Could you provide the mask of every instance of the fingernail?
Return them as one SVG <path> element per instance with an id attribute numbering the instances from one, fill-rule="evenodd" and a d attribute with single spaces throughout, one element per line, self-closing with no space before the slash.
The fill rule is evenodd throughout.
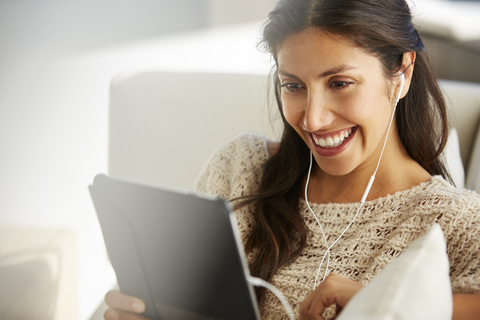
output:
<path id="1" fill-rule="evenodd" d="M 139 312 L 143 312 L 145 307 L 143 303 L 141 302 L 136 301 L 132 303 L 132 309 L 135 311 Z"/>

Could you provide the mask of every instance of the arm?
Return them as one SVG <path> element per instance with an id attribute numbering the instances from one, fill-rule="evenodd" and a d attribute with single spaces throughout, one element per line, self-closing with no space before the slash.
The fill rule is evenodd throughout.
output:
<path id="1" fill-rule="evenodd" d="M 473 320 L 480 319 L 480 294 L 453 294 L 453 315 L 452 320 Z"/>

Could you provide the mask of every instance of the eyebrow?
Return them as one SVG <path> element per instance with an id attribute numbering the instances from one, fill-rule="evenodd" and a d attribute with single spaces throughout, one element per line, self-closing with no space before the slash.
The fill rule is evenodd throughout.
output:
<path id="1" fill-rule="evenodd" d="M 341 65 L 336 67 L 335 67 L 328 70 L 324 72 L 317 77 L 322 78 L 324 78 L 329 76 L 335 74 L 347 71 L 354 69 L 358 69 L 355 67 L 347 65 Z M 298 77 L 280 68 L 279 68 L 277 72 L 277 73 L 281 75 L 298 79 Z"/>
<path id="2" fill-rule="evenodd" d="M 331 75 L 347 71 L 354 69 L 358 69 L 357 68 L 352 66 L 346 65 L 340 65 L 340 66 L 332 68 L 332 69 L 326 71 L 319 76 L 319 78 L 323 78 Z"/>

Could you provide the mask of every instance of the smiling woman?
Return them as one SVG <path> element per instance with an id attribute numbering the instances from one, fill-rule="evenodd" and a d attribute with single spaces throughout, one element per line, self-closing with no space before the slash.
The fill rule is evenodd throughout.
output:
<path id="1" fill-rule="evenodd" d="M 260 135 L 244 134 L 228 142 L 214 153 L 195 184 L 197 190 L 232 200 L 248 257 L 251 274 L 270 282 L 283 292 L 301 319 L 333 319 L 353 297 L 416 239 L 438 222 L 445 236 L 450 264 L 450 278 L 454 302 L 453 319 L 474 319 L 480 312 L 480 259 L 480 197 L 475 193 L 457 189 L 449 183 L 451 179 L 440 157 L 448 136 L 445 102 L 430 66 L 421 40 L 413 25 L 407 3 L 402 0 L 279 0 L 264 28 L 262 45 L 273 55 L 275 63 L 273 79 L 278 107 L 285 128 L 280 142 L 267 141 Z M 258 288 L 257 295 L 263 319 L 288 319 L 282 305 L 270 292 Z M 108 293 L 106 319 L 117 319 L 128 314 L 120 310 L 135 312 L 131 304 L 142 302 L 118 293 Z"/>
<path id="2" fill-rule="evenodd" d="M 289 36 L 282 44 L 278 52 L 277 59 L 280 72 L 282 110 L 286 120 L 305 142 L 312 151 L 322 173 L 334 175 L 343 175 L 358 171 L 365 171 L 367 181 L 373 170 L 370 168 L 366 169 L 367 164 L 375 165 L 386 130 L 393 112 L 396 85 L 388 89 L 379 59 L 356 46 L 349 39 L 334 37 L 317 28 L 309 28 L 299 33 Z M 389 145 L 400 146 L 397 130 L 393 127 Z M 401 149 L 388 148 L 388 151 L 396 151 L 401 154 Z M 407 85 L 403 88 L 407 90 L 411 77 L 407 77 Z M 365 181 L 365 177 L 361 177 L 361 181 Z M 407 56 L 406 62 L 411 63 Z"/>

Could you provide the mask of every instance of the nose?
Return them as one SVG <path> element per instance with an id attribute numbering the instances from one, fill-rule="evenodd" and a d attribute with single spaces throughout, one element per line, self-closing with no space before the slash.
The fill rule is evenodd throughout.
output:
<path id="1" fill-rule="evenodd" d="M 314 91 L 309 91 L 308 96 L 308 101 L 304 112 L 302 125 L 305 130 L 313 132 L 318 131 L 325 127 L 328 127 L 333 121 L 335 117 L 333 112 L 332 112 L 330 104 L 324 93 L 323 93 L 318 90 Z"/>

